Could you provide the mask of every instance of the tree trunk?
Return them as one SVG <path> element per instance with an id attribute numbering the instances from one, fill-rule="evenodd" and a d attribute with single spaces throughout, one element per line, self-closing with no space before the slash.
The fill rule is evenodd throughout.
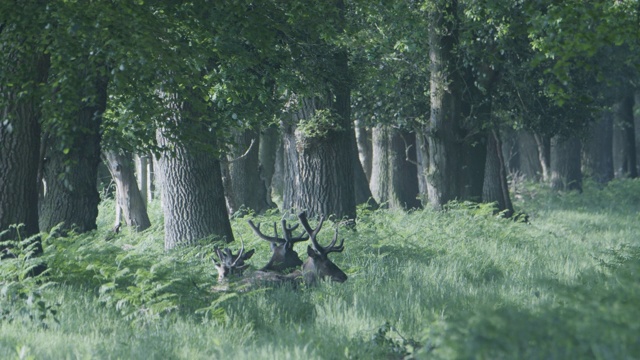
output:
<path id="1" fill-rule="evenodd" d="M 551 181 L 551 142 L 550 138 L 538 134 L 534 134 L 534 139 L 535 139 L 538 151 L 539 162 L 542 169 L 542 179 L 545 183 Z"/>
<path id="2" fill-rule="evenodd" d="M 540 158 L 538 154 L 538 148 L 535 137 L 525 130 L 519 130 L 517 136 L 517 142 L 519 162 L 519 169 L 522 175 L 528 180 L 539 181 L 542 177 L 542 168 Z"/>
<path id="3" fill-rule="evenodd" d="M 601 112 L 601 118 L 591 125 L 588 140 L 583 148 L 585 164 L 583 164 L 587 174 L 591 176 L 595 181 L 601 184 L 606 184 L 614 178 L 613 163 L 613 116 L 611 112 L 606 110 Z"/>
<path id="4" fill-rule="evenodd" d="M 416 131 L 416 148 L 417 170 L 419 190 L 419 194 L 422 205 L 425 206 L 428 204 L 427 193 L 427 181 L 426 176 L 429 166 L 428 146 L 428 142 L 427 137 L 420 131 Z"/>
<path id="5" fill-rule="evenodd" d="M 294 202 L 294 208 L 307 211 L 310 216 L 328 216 L 333 215 L 339 218 L 355 219 L 355 204 L 353 170 L 352 162 L 354 157 L 351 153 L 352 149 L 349 137 L 351 132 L 349 116 L 331 114 L 338 123 L 339 129 L 329 129 L 325 136 L 312 136 L 300 128 L 296 128 L 294 135 L 298 158 L 298 175 L 296 192 Z M 311 99 L 305 99 L 303 108 L 297 115 L 296 123 L 301 120 L 311 121 L 318 111 L 326 107 L 317 107 L 317 100 Z M 343 93 L 335 97 L 342 104 L 338 105 L 343 113 L 349 104 Z"/>
<path id="6" fill-rule="evenodd" d="M 45 135 L 45 157 L 43 165 L 43 179 L 45 183 L 45 190 L 40 207 L 40 230 L 48 232 L 56 225 L 63 223 L 62 231 L 73 229 L 79 232 L 86 232 L 97 228 L 96 220 L 98 215 L 99 194 L 97 190 L 97 169 L 100 162 L 100 127 L 103 113 L 106 108 L 108 79 L 103 75 L 96 73 L 91 80 L 87 80 L 87 86 L 94 86 L 81 89 L 77 96 L 82 97 L 82 102 L 70 120 L 79 130 L 67 135 L 67 139 L 62 142 L 63 137 L 51 134 Z M 91 95 L 95 95 L 95 101 L 87 100 Z"/>
<path id="7" fill-rule="evenodd" d="M 461 146 L 456 135 L 460 127 L 460 76 L 454 51 L 457 41 L 457 0 L 439 0 L 433 5 L 433 9 L 430 14 L 429 29 L 430 85 L 430 97 L 431 113 L 427 131 L 429 148 L 429 167 L 427 177 L 428 199 L 432 207 L 439 209 L 449 201 L 454 200 L 460 196 L 461 192 L 458 187 L 460 183 L 459 177 L 461 173 Z"/>
<path id="8" fill-rule="evenodd" d="M 419 189 L 416 160 L 415 133 L 392 128 L 386 125 L 378 125 L 372 131 L 372 143 L 373 147 L 371 188 L 375 198 L 381 203 L 386 203 L 387 207 L 408 209 L 421 207 L 418 198 Z"/>
<path id="9" fill-rule="evenodd" d="M 358 157 L 368 182 L 369 182 L 371 178 L 372 168 L 372 158 L 371 133 L 366 127 L 362 126 L 360 120 L 354 120 L 354 126 L 356 139 L 358 152 Z"/>
<path id="10" fill-rule="evenodd" d="M 227 155 L 228 163 L 229 178 L 231 182 L 230 187 L 225 187 L 227 195 L 231 198 L 228 203 L 231 207 L 229 211 L 232 215 L 239 211 L 244 212 L 244 209 L 249 209 L 254 211 L 260 213 L 269 208 L 266 187 L 261 177 L 259 159 L 259 132 L 252 130 L 245 130 L 236 132 L 234 144 Z"/>
<path id="11" fill-rule="evenodd" d="M 283 211 L 286 211 L 295 208 L 295 202 L 299 189 L 299 184 L 300 176 L 298 166 L 298 153 L 296 147 L 296 140 L 295 133 L 296 125 L 282 121 L 282 167 L 283 171 L 282 176 L 283 184 L 282 191 Z"/>
<path id="12" fill-rule="evenodd" d="M 389 205 L 390 184 L 390 180 L 391 157 L 389 156 L 390 148 L 390 126 L 379 124 L 372 129 L 372 171 L 370 183 L 370 188 L 374 197 L 378 203 L 385 207 Z"/>
<path id="13" fill-rule="evenodd" d="M 279 136 L 279 132 L 277 126 L 269 126 L 260 133 L 259 160 L 262 180 L 266 189 L 266 198 L 269 208 L 274 208 L 275 206 L 272 199 L 272 187 L 274 175 L 276 171 L 276 161 L 279 145 L 280 147 Z"/>
<path id="14" fill-rule="evenodd" d="M 45 55 L 32 52 L 14 52 L 11 48 L 11 41 L 23 41 L 16 39 L 10 39 L 14 34 L 7 29 L 0 35 L 0 55 L 2 63 L 11 64 L 3 69 L 7 75 L 24 74 L 28 77 L 17 87 L 10 87 L 0 80 L 0 95 L 3 99 L 3 103 L 0 107 L 0 231 L 6 230 L 11 224 L 24 224 L 20 235 L 25 238 L 38 233 L 38 198 L 39 188 L 38 179 L 40 152 L 41 93 L 39 87 L 46 79 L 50 63 Z M 10 231 L 0 237 L 0 241 L 8 239 L 17 239 L 16 233 Z M 24 95 L 17 94 L 24 91 Z"/>
<path id="15" fill-rule="evenodd" d="M 122 215 L 126 225 L 131 227 L 136 231 L 142 231 L 150 227 L 151 225 L 146 209 L 146 205 L 137 184 L 132 163 L 132 155 L 129 153 L 124 153 L 112 150 L 103 152 L 108 164 L 110 172 L 116 184 L 116 201 L 117 205 L 122 211 Z M 117 225 L 120 218 L 116 218 Z"/>
<path id="16" fill-rule="evenodd" d="M 378 205 L 374 199 L 370 189 L 369 182 L 365 173 L 361 162 L 358 156 L 358 148 L 355 131 L 354 130 L 350 140 L 351 146 L 351 153 L 354 158 L 352 159 L 354 178 L 354 193 L 356 205 L 365 204 L 371 208 L 377 208 Z"/>
<path id="17" fill-rule="evenodd" d="M 136 154 L 134 159 L 135 161 L 135 172 L 136 176 L 137 184 L 142 201 L 145 207 L 149 200 L 148 194 L 149 174 L 149 159 L 147 155 Z"/>
<path id="18" fill-rule="evenodd" d="M 634 100 L 634 95 L 632 94 L 624 97 L 619 103 L 615 104 L 613 108 L 614 118 L 614 133 L 613 138 L 614 158 L 614 173 L 616 178 L 636 178 L 638 174 L 636 163 L 635 134 L 635 129 L 633 112 Z"/>
<path id="19" fill-rule="evenodd" d="M 191 119 L 192 113 L 186 104 L 181 110 L 180 117 L 175 120 L 181 131 L 188 130 L 193 134 L 198 134 L 197 138 L 190 137 L 189 141 L 177 142 L 171 140 L 159 129 L 157 133 L 158 145 L 173 151 L 162 153 L 156 170 L 162 187 L 162 203 L 165 225 L 165 249 L 171 249 L 184 244 L 191 244 L 197 240 L 217 236 L 228 242 L 233 241 L 233 235 L 226 207 L 221 174 L 220 162 L 212 149 L 216 148 L 215 134 L 209 131 L 202 124 Z"/>
<path id="20" fill-rule="evenodd" d="M 581 153 L 581 141 L 575 136 L 568 138 L 561 138 L 556 136 L 551 139 L 551 176 L 550 180 L 552 189 L 557 190 L 575 190 L 582 191 Z"/>
<path id="21" fill-rule="evenodd" d="M 275 160 L 274 173 L 272 179 L 272 197 L 281 199 L 280 200 L 281 203 L 284 198 L 285 176 L 285 164 L 284 139 L 284 134 L 280 132 L 279 137 L 278 145 L 277 147 Z"/>
<path id="22" fill-rule="evenodd" d="M 485 179 L 483 187 L 483 202 L 488 203 L 497 202 L 497 212 L 504 212 L 506 217 L 511 217 L 514 212 L 513 206 L 510 197 L 507 179 L 507 168 L 503 157 L 502 146 L 499 135 L 498 130 L 492 130 L 487 139 L 487 144 L 485 172 Z"/>

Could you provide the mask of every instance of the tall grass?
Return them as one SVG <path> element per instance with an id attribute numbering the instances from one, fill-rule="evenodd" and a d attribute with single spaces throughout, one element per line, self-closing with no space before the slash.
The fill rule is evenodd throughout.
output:
<path id="1" fill-rule="evenodd" d="M 25 305 L 29 298 L 0 294 L 0 306 L 10 312 L 0 322 L 0 358 L 63 359 L 67 358 L 126 359 L 258 359 L 427 358 L 431 359 L 564 358 L 640 359 L 640 191 L 640 181 L 617 181 L 602 189 L 588 183 L 584 193 L 553 193 L 538 186 L 525 186 L 517 195 L 516 207 L 529 215 L 530 223 L 520 223 L 496 217 L 489 206 L 459 203 L 450 205 L 445 212 L 423 211 L 360 210 L 357 231 L 339 229 L 345 241 L 345 252 L 330 256 L 351 277 L 344 284 L 324 283 L 312 288 L 261 288 L 242 293 L 212 291 L 217 275 L 211 261 L 214 238 L 201 246 L 168 252 L 163 251 L 161 218 L 157 203 L 150 209 L 156 225 L 143 233 L 110 233 L 113 202 L 102 202 L 98 231 L 64 238 L 45 237 L 45 260 L 50 271 L 29 284 L 15 276 L 20 266 L 30 266 L 15 259 L 2 259 L 2 288 L 20 285 L 23 293 L 34 295 L 50 310 L 41 313 Z M 258 269 L 270 258 L 269 244 L 255 237 L 244 219 L 233 219 L 234 234 L 257 252 L 250 262 Z M 261 222 L 279 221 L 281 214 L 273 213 L 255 219 Z M 330 224 L 326 224 L 319 241 L 327 243 L 331 238 Z M 306 244 L 296 244 L 296 250 L 304 255 Z"/>

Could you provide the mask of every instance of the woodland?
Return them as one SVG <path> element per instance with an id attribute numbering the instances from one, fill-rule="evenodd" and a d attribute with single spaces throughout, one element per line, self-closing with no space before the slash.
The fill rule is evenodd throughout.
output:
<path id="1" fill-rule="evenodd" d="M 175 0 L 0 0 L 0 358 L 204 358 L 298 359 L 379 358 L 571 358 L 630 359 L 639 357 L 640 233 L 640 2 L 636 0 L 419 0 L 413 1 Z"/>

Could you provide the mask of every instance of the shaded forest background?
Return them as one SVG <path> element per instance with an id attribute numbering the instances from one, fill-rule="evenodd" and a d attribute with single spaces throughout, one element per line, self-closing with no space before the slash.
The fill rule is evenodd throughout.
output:
<path id="1" fill-rule="evenodd" d="M 335 1 L 316 5 L 297 1 L 203 1 L 100 2 L 88 7 L 77 2 L 3 1 L 0 10 L 0 113 L 0 229 L 23 223 L 25 237 L 50 230 L 84 232 L 95 229 L 101 190 L 110 191 L 104 169 L 108 169 L 116 189 L 116 231 L 125 225 L 140 231 L 151 226 L 145 205 L 155 196 L 161 196 L 166 249 L 212 237 L 234 240 L 228 216 L 263 212 L 274 207 L 354 222 L 357 204 L 408 209 L 423 207 L 440 209 L 451 200 L 495 203 L 495 211 L 509 218 L 516 213 L 512 201 L 513 187 L 522 179 L 544 182 L 556 190 L 581 190 L 585 175 L 603 185 L 615 178 L 635 178 L 638 171 L 638 124 L 639 5 L 637 1 L 551 2 L 441 0 L 406 2 Z M 10 230 L 3 237 L 16 237 Z"/>

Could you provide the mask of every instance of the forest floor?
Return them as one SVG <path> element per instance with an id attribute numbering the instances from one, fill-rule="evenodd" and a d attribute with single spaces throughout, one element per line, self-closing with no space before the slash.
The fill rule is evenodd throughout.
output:
<path id="1" fill-rule="evenodd" d="M 578 358 L 619 359 L 640 358 L 640 180 L 615 181 L 602 189 L 588 182 L 583 193 L 554 193 L 539 185 L 521 185 L 514 191 L 515 207 L 528 215 L 528 223 L 507 220 L 493 214 L 491 206 L 457 203 L 440 212 L 430 210 L 400 211 L 359 209 L 357 231 L 339 228 L 346 249 L 329 257 L 350 276 L 344 284 L 326 282 L 311 288 L 265 287 L 242 293 L 212 291 L 218 280 L 212 261 L 213 245 L 206 240 L 199 246 L 164 252 L 160 209 L 156 202 L 150 206 L 153 228 L 141 233 L 112 233 L 113 200 L 102 202 L 98 230 L 87 234 L 73 234 L 66 237 L 44 235 L 45 256 L 31 259 L 26 245 L 20 258 L 0 260 L 0 359 L 351 359 L 427 358 L 432 359 L 505 359 Z M 249 262 L 258 269 L 270 258 L 269 243 L 254 236 L 244 217 L 231 220 L 235 236 L 257 252 Z M 25 276 L 37 262 L 46 262 L 49 272 L 35 278 Z M 251 218 L 263 224 L 281 220 L 282 214 L 276 212 Z M 329 222 L 319 236 L 324 245 L 334 236 Z M 307 244 L 298 243 L 295 250 L 305 256 Z"/>

